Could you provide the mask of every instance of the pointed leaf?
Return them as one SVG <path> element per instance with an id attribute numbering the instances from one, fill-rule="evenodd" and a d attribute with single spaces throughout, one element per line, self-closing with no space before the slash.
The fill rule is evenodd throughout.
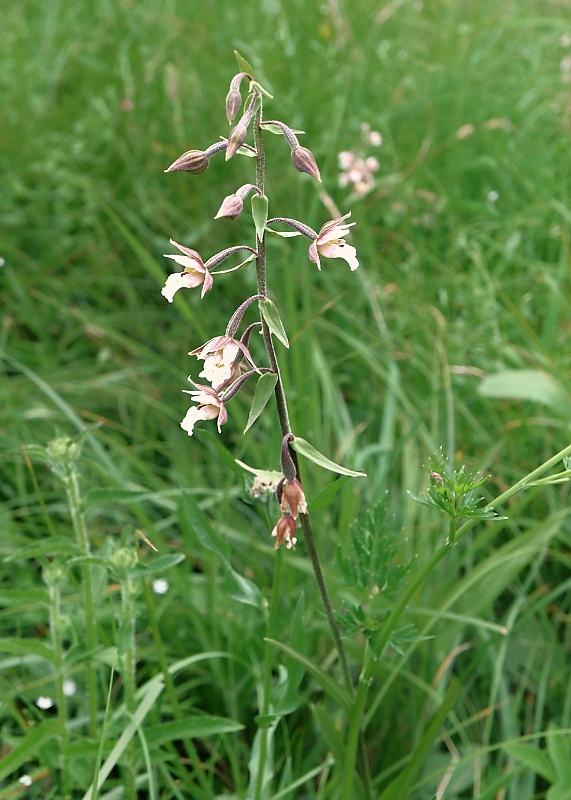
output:
<path id="1" fill-rule="evenodd" d="M 569 742 L 569 736 L 557 729 L 556 725 L 550 724 L 546 744 L 548 753 L 555 768 L 557 775 L 557 784 L 561 784 L 569 788 L 571 785 L 571 764 Z"/>
<path id="2" fill-rule="evenodd" d="M 33 655 L 42 658 L 51 663 L 55 663 L 57 659 L 56 655 L 51 647 L 36 639 L 20 639 L 16 637 L 7 637 L 5 638 L 0 638 L 0 652 L 18 655 L 23 657 Z"/>
<path id="3" fill-rule="evenodd" d="M 323 468 L 339 474 L 355 477 L 367 477 L 366 473 L 351 470 L 335 463 L 319 452 L 314 447 L 301 437 L 296 437 L 289 443 L 294 450 Z"/>
<path id="4" fill-rule="evenodd" d="M 566 395 L 561 385 L 549 374 L 540 370 L 526 369 L 519 370 L 505 370 L 486 377 L 479 385 L 479 393 L 487 397 L 518 400 L 528 400 L 541 403 L 560 410 L 566 407 Z"/>
<path id="5" fill-rule="evenodd" d="M 160 723 L 160 725 L 155 725 L 148 728 L 146 734 L 148 744 L 156 747 L 175 740 L 187 738 L 199 738 L 208 737 L 225 733 L 233 733 L 244 729 L 244 724 L 228 718 L 206 715 L 208 716 L 192 716 L 186 719 Z"/>
<path id="6" fill-rule="evenodd" d="M 255 225 L 257 236 L 260 241 L 263 237 L 265 228 L 268 217 L 268 199 L 266 195 L 260 195 L 256 193 L 251 197 L 252 214 Z"/>
<path id="7" fill-rule="evenodd" d="M 92 784 L 83 796 L 82 800 L 92 800 L 97 796 L 97 792 L 101 788 L 137 732 L 150 710 L 155 706 L 156 702 L 164 687 L 164 682 L 156 681 L 145 686 L 145 693 L 136 709 L 128 718 L 121 734 L 98 772 L 96 786 Z"/>
<path id="8" fill-rule="evenodd" d="M 42 746 L 47 740 L 53 740 L 59 735 L 61 735 L 60 727 L 55 720 L 46 720 L 30 730 L 23 738 L 11 740 L 11 749 L 6 748 L 6 752 L 0 761 L 0 781 L 4 781 L 9 775 L 15 772 L 25 763 L 37 759 Z"/>
<path id="9" fill-rule="evenodd" d="M 264 640 L 281 650 L 304 667 L 315 679 L 326 693 L 342 708 L 347 712 L 351 707 L 352 701 L 346 689 L 341 686 L 322 669 L 308 658 L 302 655 L 287 645 L 270 638 Z"/>
<path id="10" fill-rule="evenodd" d="M 183 553 L 174 553 L 156 557 L 151 555 L 146 563 L 138 563 L 132 571 L 135 576 L 149 577 L 151 574 L 162 573 L 184 561 L 186 557 Z"/>
<path id="11" fill-rule="evenodd" d="M 552 763 L 547 753 L 535 746 L 519 742 L 509 742 L 502 745 L 502 749 L 510 756 L 516 760 L 525 767 L 543 778 L 550 783 L 555 782 L 556 774 Z"/>
<path id="12" fill-rule="evenodd" d="M 264 131 L 267 131 L 273 134 L 278 135 L 284 135 L 282 128 L 269 122 L 264 122 L 262 126 Z M 305 131 L 294 129 L 292 127 L 291 132 L 297 135 L 301 134 L 305 134 Z"/>
<path id="13" fill-rule="evenodd" d="M 265 300 L 260 301 L 260 307 L 262 315 L 270 330 L 282 343 L 287 348 L 289 348 L 289 342 L 282 322 L 275 305 L 271 300 L 266 298 Z"/>
<path id="14" fill-rule="evenodd" d="M 226 572 L 227 589 L 228 595 L 238 602 L 259 609 L 264 609 L 264 601 L 260 591 L 254 582 L 236 572 L 232 568 L 228 568 Z"/>
<path id="15" fill-rule="evenodd" d="M 253 400 L 248 419 L 244 432 L 245 434 L 260 415 L 266 405 L 274 390 L 278 376 L 274 373 L 265 373 L 260 376 L 257 382 Z"/>
<path id="16" fill-rule="evenodd" d="M 207 517 L 190 494 L 186 494 L 181 498 L 180 511 L 181 521 L 183 525 L 186 523 L 196 536 L 201 545 L 217 555 L 223 563 L 229 565 L 230 559 L 229 548 L 227 540 L 223 538 L 219 532 L 213 528 Z"/>
<path id="17" fill-rule="evenodd" d="M 432 720 L 424 732 L 421 739 L 417 742 L 406 767 L 401 772 L 381 794 L 379 800 L 401 800 L 412 795 L 410 789 L 416 777 L 426 762 L 428 755 L 438 741 L 441 727 L 451 711 L 460 692 L 460 684 L 458 680 L 453 680 L 447 690 L 441 703 Z"/>
<path id="18" fill-rule="evenodd" d="M 304 235 L 297 231 L 277 231 L 267 227 L 266 232 L 274 236 L 282 238 L 289 238 Z"/>
<path id="19" fill-rule="evenodd" d="M 237 50 L 234 50 L 234 54 L 236 58 L 238 65 L 241 72 L 247 72 L 253 79 L 254 73 L 253 68 L 241 55 Z"/>
<path id="20" fill-rule="evenodd" d="M 261 470 L 254 468 L 235 458 L 236 463 L 243 469 L 266 481 L 277 483 L 283 477 L 283 473 L 281 471 Z"/>

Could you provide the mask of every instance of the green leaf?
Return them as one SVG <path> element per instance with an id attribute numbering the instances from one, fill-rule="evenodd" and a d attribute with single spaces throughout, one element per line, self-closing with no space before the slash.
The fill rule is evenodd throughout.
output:
<path id="1" fill-rule="evenodd" d="M 282 343 L 287 348 L 289 348 L 289 342 L 282 322 L 275 305 L 269 298 L 260 301 L 260 308 L 262 315 L 270 330 Z"/>
<path id="2" fill-rule="evenodd" d="M 305 673 L 305 669 L 301 662 L 286 656 L 280 666 L 280 673 L 283 673 L 282 679 L 273 688 L 270 699 L 270 709 L 279 717 L 292 713 L 300 704 L 302 700 L 302 695 L 300 691 L 300 685 Z M 307 631 L 304 621 L 305 604 L 303 590 L 299 596 L 290 624 L 290 635 L 289 646 L 298 653 L 304 653 L 307 649 Z"/>
<path id="3" fill-rule="evenodd" d="M 137 564 L 133 571 L 134 576 L 140 573 L 141 577 L 147 577 L 151 574 L 162 573 L 184 561 L 186 557 L 183 553 L 174 553 L 157 557 L 149 556 L 149 562 Z"/>
<path id="4" fill-rule="evenodd" d="M 68 537 L 60 536 L 53 536 L 36 543 L 29 546 L 23 547 L 6 557 L 5 561 L 9 562 L 24 559 L 35 559 L 46 555 L 53 556 L 77 555 L 83 551 Z"/>
<path id="5" fill-rule="evenodd" d="M 20 740 L 4 755 L 0 761 L 0 781 L 4 780 L 11 774 L 17 771 L 22 765 L 28 761 L 33 761 L 41 757 L 39 753 L 41 747 L 46 741 L 55 739 L 60 733 L 60 729 L 58 723 L 54 720 L 46 720 L 30 731 L 24 738 Z"/>
<path id="6" fill-rule="evenodd" d="M 98 772 L 96 788 L 92 784 L 83 796 L 82 800 L 93 800 L 97 792 L 103 785 L 125 751 L 150 710 L 154 707 L 159 696 L 163 690 L 164 684 L 162 680 L 151 681 L 146 685 L 140 702 L 134 713 L 130 715 L 121 735 L 115 744 Z M 141 698 L 141 690 L 136 694 Z"/>
<path id="7" fill-rule="evenodd" d="M 258 239 L 261 240 L 263 236 L 268 216 L 268 199 L 266 195 L 262 194 L 262 195 L 256 193 L 251 197 L 252 214 Z"/>
<path id="8" fill-rule="evenodd" d="M 316 704 L 312 704 L 311 709 L 312 715 L 315 720 L 319 730 L 328 748 L 333 754 L 337 764 L 343 764 L 344 759 L 345 747 L 344 739 L 340 732 L 338 724 L 336 720 L 326 708 L 325 702 Z"/>
<path id="9" fill-rule="evenodd" d="M 254 76 L 254 72 L 253 68 L 240 54 L 237 50 L 234 50 L 234 54 L 236 58 L 238 65 L 240 71 L 248 73 L 253 79 Z"/>
<path id="10" fill-rule="evenodd" d="M 229 596 L 238 602 L 260 609 L 264 609 L 264 602 L 261 593 L 256 584 L 232 569 L 229 566 L 226 571 L 227 589 Z"/>
<path id="11" fill-rule="evenodd" d="M 571 787 L 571 770 L 570 745 L 569 735 L 558 730 L 555 725 L 550 725 L 546 742 L 547 751 L 555 768 L 557 775 L 557 784 L 562 784 L 568 788 Z"/>
<path id="12" fill-rule="evenodd" d="M 276 483 L 283 477 L 283 473 L 281 471 L 261 470 L 254 468 L 235 458 L 235 462 L 243 469 L 266 481 Z"/>
<path id="13" fill-rule="evenodd" d="M 271 123 L 264 122 L 262 127 L 264 131 L 267 131 L 273 134 L 278 135 L 284 135 L 284 131 L 278 126 Z M 301 130 L 293 129 L 289 129 L 295 134 L 305 134 L 305 131 Z"/>
<path id="14" fill-rule="evenodd" d="M 237 732 L 244 729 L 244 725 L 232 719 L 215 716 L 188 717 L 187 719 L 161 723 L 147 729 L 146 734 L 148 743 L 156 747 L 178 739 L 207 737 L 220 734 Z"/>
<path id="15" fill-rule="evenodd" d="M 266 232 L 274 236 L 281 238 L 290 238 L 303 235 L 298 231 L 276 231 L 270 228 L 266 228 Z"/>
<path id="16" fill-rule="evenodd" d="M 323 468 L 340 474 L 355 477 L 367 477 L 366 473 L 351 470 L 335 463 L 316 450 L 314 447 L 301 437 L 295 437 L 290 443 L 292 448 L 301 455 L 317 464 Z"/>
<path id="17" fill-rule="evenodd" d="M 206 548 L 217 555 L 225 564 L 229 565 L 230 558 L 228 542 L 218 532 L 214 530 L 205 514 L 190 494 L 185 494 L 181 499 L 180 514 L 185 517 L 195 535 L 200 543 Z"/>
<path id="18" fill-rule="evenodd" d="M 555 771 L 547 753 L 537 747 L 519 742 L 513 742 L 502 745 L 502 749 L 510 756 L 532 772 L 540 776 L 550 783 L 555 782 Z"/>
<path id="19" fill-rule="evenodd" d="M 540 370 L 504 370 L 485 378 L 479 385 L 479 393 L 487 397 L 518 400 L 527 400 L 541 403 L 559 410 L 565 407 L 567 402 L 566 394 L 561 385 L 549 374 Z"/>
<path id="20" fill-rule="evenodd" d="M 460 692 L 461 686 L 459 681 L 454 679 L 448 688 L 442 702 L 428 727 L 415 747 L 407 765 L 380 796 L 379 800 L 400 800 L 411 796 L 410 789 L 416 777 L 425 764 L 429 753 L 435 747 L 435 743 L 439 739 L 441 727 L 452 709 Z"/>
<path id="21" fill-rule="evenodd" d="M 342 687 L 322 669 L 310 660 L 287 645 L 270 638 L 264 640 L 281 650 L 304 667 L 315 679 L 326 693 L 342 708 L 347 712 L 351 707 L 352 701 L 346 689 Z"/>
<path id="22" fill-rule="evenodd" d="M 116 503 L 123 504 L 133 502 L 139 502 L 143 499 L 153 497 L 156 493 L 151 493 L 146 490 L 116 489 L 112 488 L 101 488 L 99 489 L 91 489 L 86 492 L 83 499 L 83 507 L 87 508 L 94 505 L 105 506 Z"/>
<path id="23" fill-rule="evenodd" d="M 274 373 L 265 373 L 260 376 L 257 382 L 253 400 L 248 419 L 244 432 L 245 434 L 260 415 L 274 391 L 278 376 Z"/>
<path id="24" fill-rule="evenodd" d="M 9 637 L 5 638 L 0 638 L 0 652 L 24 656 L 31 655 L 35 655 L 53 663 L 57 660 L 56 655 L 52 649 L 40 641 L 35 639 L 21 639 L 14 637 Z"/>

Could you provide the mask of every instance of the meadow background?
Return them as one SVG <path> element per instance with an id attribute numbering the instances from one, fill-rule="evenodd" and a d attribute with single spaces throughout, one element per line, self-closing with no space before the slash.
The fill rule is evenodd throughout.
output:
<path id="1" fill-rule="evenodd" d="M 293 171 L 280 137 L 267 137 L 270 214 L 297 217 L 317 229 L 331 217 L 320 191 L 352 217 L 361 267 L 352 275 L 343 261 L 326 261 L 317 273 L 302 240 L 269 241 L 269 286 L 290 337 L 290 351 L 279 350 L 294 430 L 336 461 L 369 473 L 366 479 L 339 478 L 306 463 L 304 485 L 336 609 L 355 599 L 337 556 L 351 557 L 351 532 L 366 530 L 378 542 L 392 593 L 370 601 L 380 624 L 445 540 L 448 520 L 410 497 L 426 494 L 430 457 L 441 449 L 450 466 L 491 476 L 480 492 L 488 503 L 569 444 L 569 281 L 571 78 L 571 4 L 566 0 L 458 0 L 199 2 L 195 0 L 22 0 L 4 8 L 0 69 L 2 116 L 0 135 L 1 434 L 0 798 L 351 798 L 347 715 L 335 701 L 338 666 L 304 548 L 275 555 L 270 537 L 278 506 L 254 500 L 235 458 L 260 469 L 279 469 L 279 441 L 272 409 L 243 437 L 252 389 L 233 399 L 222 435 L 205 422 L 191 439 L 178 426 L 187 408 L 188 351 L 223 331 L 233 310 L 254 288 L 252 270 L 220 278 L 204 300 L 188 291 L 170 307 L 161 296 L 170 236 L 208 256 L 228 246 L 253 241 L 249 219 L 212 220 L 222 198 L 253 178 L 248 159 L 215 159 L 201 176 L 162 173 L 185 149 L 206 147 L 228 132 L 223 106 L 238 48 L 272 95 L 265 113 L 301 130 L 320 167 L 324 187 Z M 345 639 L 356 678 L 366 658 L 371 684 L 362 716 L 375 793 L 386 800 L 488 798 L 563 800 L 570 797 L 570 530 L 567 481 L 527 488 L 497 509 L 506 519 L 478 524 L 447 553 L 414 593 L 382 658 L 368 657 L 362 631 Z M 354 148 L 364 122 L 383 135 L 375 188 L 360 200 L 338 185 L 338 153 Z M 264 642 L 267 634 L 305 656 L 314 669 Z M 81 446 L 74 463 L 59 437 L 70 437 Z M 256 718 L 271 691 L 273 717 Z"/>

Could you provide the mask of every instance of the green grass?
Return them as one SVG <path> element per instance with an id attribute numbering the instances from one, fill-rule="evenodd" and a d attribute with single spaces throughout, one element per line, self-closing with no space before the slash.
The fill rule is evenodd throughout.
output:
<path id="1" fill-rule="evenodd" d="M 448 520 L 410 497 L 427 493 L 429 458 L 441 448 L 451 466 L 491 475 L 481 492 L 489 503 L 569 444 L 569 133 L 571 128 L 570 27 L 563 5 L 545 0 L 375 3 L 225 2 L 100 0 L 90 3 L 21 1 L 4 13 L 0 77 L 4 113 L 0 135 L 0 284 L 4 310 L 0 321 L 1 485 L 0 798 L 81 799 L 99 774 L 102 789 L 91 798 L 254 798 L 257 781 L 263 798 L 358 798 L 351 772 L 359 723 L 365 734 L 375 795 L 385 800 L 566 798 L 571 724 L 569 586 L 571 532 L 567 483 L 530 486 L 501 503 L 502 520 L 478 523 L 447 549 Z M 361 634 L 345 639 L 355 681 L 363 668 L 371 683 L 358 686 L 363 708 L 344 707 L 341 674 L 302 540 L 294 553 L 272 551 L 277 504 L 255 502 L 235 457 L 259 469 L 279 469 L 280 437 L 271 405 L 244 437 L 252 388 L 232 399 L 224 432 L 205 422 L 191 439 L 178 426 L 186 410 L 186 376 L 198 374 L 187 352 L 225 329 L 230 314 L 256 288 L 252 267 L 218 280 L 204 300 L 189 292 L 169 307 L 160 294 L 171 237 L 208 256 L 228 246 L 253 243 L 249 219 L 213 220 L 222 198 L 253 178 L 249 160 L 217 158 L 201 176 L 162 172 L 183 150 L 206 147 L 227 132 L 223 101 L 236 68 L 233 49 L 246 56 L 271 94 L 264 113 L 301 130 L 321 169 L 323 188 L 292 170 L 281 138 L 267 137 L 269 214 L 299 218 L 316 229 L 331 217 L 320 196 L 321 187 L 352 220 L 361 268 L 351 275 L 343 261 L 325 261 L 320 273 L 308 261 L 305 240 L 269 240 L 269 284 L 292 345 L 278 348 L 294 431 L 334 460 L 368 473 L 368 479 L 339 478 L 304 462 L 304 487 L 336 610 L 359 599 L 337 565 L 338 547 L 348 556 L 355 520 L 365 530 L 368 510 L 386 504 L 386 522 L 369 525 L 381 548 L 397 547 L 387 567 L 393 593 L 373 600 L 392 644 L 374 661 Z M 337 153 L 354 147 L 363 121 L 384 135 L 375 190 L 351 204 L 337 181 Z M 43 449 L 58 436 L 81 437 L 76 467 L 81 497 L 69 503 L 70 472 Z M 517 393 L 510 372 L 496 391 L 483 379 L 508 370 L 531 370 L 533 386 Z M 159 576 L 170 584 L 164 596 L 151 589 Z M 76 533 L 85 523 L 91 561 Z M 265 697 L 272 705 L 272 719 L 259 720 Z M 399 617 L 388 618 L 408 590 L 410 595 Z M 76 682 L 75 694 L 64 696 L 64 678 Z M 269 731 L 264 774 L 261 770 L 264 731 Z M 53 698 L 51 709 L 38 708 L 38 697 Z"/>

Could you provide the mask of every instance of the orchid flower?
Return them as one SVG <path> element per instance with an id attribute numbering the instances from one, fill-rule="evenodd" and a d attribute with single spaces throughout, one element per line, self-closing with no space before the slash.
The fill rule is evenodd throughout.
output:
<path id="1" fill-rule="evenodd" d="M 171 274 L 167 279 L 161 293 L 171 304 L 175 294 L 180 288 L 194 288 L 202 284 L 203 286 L 201 296 L 202 297 L 212 288 L 213 280 L 212 276 L 197 252 L 178 243 L 171 239 L 171 244 L 178 248 L 185 255 L 171 254 L 165 254 L 165 257 L 172 259 L 184 268 L 183 272 Z"/>
<path id="2" fill-rule="evenodd" d="M 349 228 L 356 223 L 346 223 L 343 221 L 350 216 L 350 212 L 339 218 L 329 221 L 322 226 L 317 237 L 311 244 L 309 248 L 309 258 L 313 262 L 321 269 L 320 260 L 320 256 L 327 258 L 342 258 L 347 261 L 352 272 L 360 266 L 356 256 L 356 248 L 347 244 L 344 237 L 349 233 Z"/>
<path id="3" fill-rule="evenodd" d="M 212 385 L 213 389 L 218 390 L 233 379 L 238 377 L 240 373 L 240 361 L 239 354 L 241 353 L 252 363 L 251 357 L 247 347 L 241 342 L 228 335 L 215 337 L 200 347 L 190 352 L 189 355 L 194 355 L 199 359 L 204 360 L 204 367 L 199 376 L 204 378 Z"/>
<path id="4" fill-rule="evenodd" d="M 208 386 L 193 384 L 197 388 L 194 390 L 182 390 L 186 393 L 190 394 L 193 401 L 199 405 L 191 407 L 187 412 L 184 418 L 180 424 L 181 428 L 187 432 L 189 436 L 193 434 L 193 430 L 195 425 L 198 420 L 205 420 L 218 419 L 217 426 L 220 433 L 221 427 L 227 420 L 227 411 L 222 400 L 219 396 L 215 389 Z"/>

